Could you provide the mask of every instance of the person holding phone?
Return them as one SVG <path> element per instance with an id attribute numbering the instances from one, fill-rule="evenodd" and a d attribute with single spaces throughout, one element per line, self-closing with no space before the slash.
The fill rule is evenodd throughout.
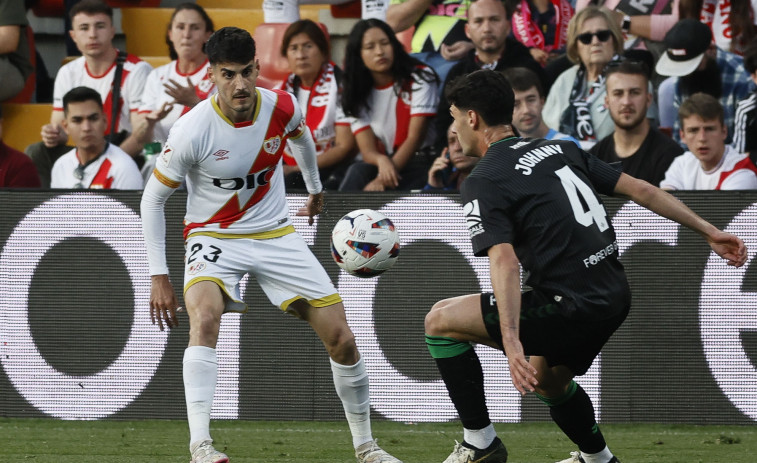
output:
<path id="1" fill-rule="evenodd" d="M 466 156 L 463 151 L 452 123 L 447 130 L 447 145 L 442 151 L 441 155 L 436 158 L 428 172 L 428 182 L 423 190 L 458 190 L 463 181 L 473 169 L 480 158 Z"/>

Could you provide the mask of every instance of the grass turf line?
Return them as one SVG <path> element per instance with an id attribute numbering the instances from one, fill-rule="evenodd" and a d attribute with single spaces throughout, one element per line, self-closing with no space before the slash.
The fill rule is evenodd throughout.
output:
<path id="1" fill-rule="evenodd" d="M 42 419 L 20 419 L 0 418 L 0 444 L 2 461 L 23 461 L 39 463 L 79 463 L 186 462 L 190 459 L 187 447 L 188 432 L 185 421 L 150 420 L 138 421 L 66 421 Z M 753 463 L 757 454 L 757 426 L 710 426 L 643 424 L 602 424 L 602 429 L 611 448 L 622 461 L 634 463 Z M 354 462 L 350 437 L 346 422 L 213 421 L 211 429 L 217 448 L 228 453 L 232 463 Z M 380 445 L 407 463 L 430 463 L 443 461 L 453 448 L 455 438 L 461 441 L 462 433 L 459 423 L 432 423 L 406 424 L 375 420 L 373 428 Z M 553 423 L 533 423 L 507 424 L 499 423 L 494 425 L 510 453 L 510 461 L 522 463 L 550 463 L 567 458 L 574 447 Z"/>

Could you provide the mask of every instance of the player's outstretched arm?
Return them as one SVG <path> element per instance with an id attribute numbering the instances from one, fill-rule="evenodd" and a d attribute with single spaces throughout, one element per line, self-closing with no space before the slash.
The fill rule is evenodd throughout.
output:
<path id="1" fill-rule="evenodd" d="M 645 207 L 662 216 L 675 221 L 700 234 L 707 240 L 713 251 L 726 260 L 728 264 L 737 267 L 744 265 L 748 256 L 746 247 L 742 240 L 734 235 L 720 230 L 699 216 L 679 200 L 670 194 L 642 180 L 636 179 L 626 174 L 622 174 L 615 188 L 615 193 L 629 198 L 638 204 Z"/>

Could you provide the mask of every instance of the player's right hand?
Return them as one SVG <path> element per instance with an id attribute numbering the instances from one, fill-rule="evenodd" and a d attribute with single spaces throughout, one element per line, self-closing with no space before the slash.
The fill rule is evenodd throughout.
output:
<path id="1" fill-rule="evenodd" d="M 167 275 L 153 275 L 152 279 L 150 301 L 150 317 L 153 324 L 158 324 L 161 331 L 164 331 L 164 324 L 169 328 L 177 327 L 179 323 L 176 313 L 178 302 L 172 285 Z"/>
<path id="2" fill-rule="evenodd" d="M 534 392 L 535 388 L 538 384 L 536 376 L 537 372 L 534 366 L 530 364 L 525 357 L 522 345 L 519 340 L 515 340 L 504 344 L 505 353 L 508 360 L 510 373 L 513 384 L 518 391 L 524 396 L 529 392 Z"/>

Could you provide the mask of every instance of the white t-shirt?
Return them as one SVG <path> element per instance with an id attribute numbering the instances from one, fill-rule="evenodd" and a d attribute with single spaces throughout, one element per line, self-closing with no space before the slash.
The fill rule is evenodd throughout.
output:
<path id="1" fill-rule="evenodd" d="M 174 124 L 161 154 L 158 158 L 153 174 L 160 183 L 176 189 L 186 176 L 188 194 L 185 221 L 185 237 L 195 232 L 211 232 L 233 234 L 257 234 L 279 229 L 290 224 L 283 177 L 280 164 L 287 138 L 300 136 L 306 129 L 300 109 L 293 95 L 280 90 L 257 89 L 257 104 L 254 121 L 235 124 L 224 116 L 213 97 L 203 101 Z"/>
<path id="2" fill-rule="evenodd" d="M 745 153 L 739 153 L 726 145 L 724 154 L 719 165 L 714 169 L 707 172 L 703 170 L 699 161 L 693 153 L 689 151 L 675 158 L 665 174 L 665 178 L 660 183 L 660 188 L 678 190 L 744 190 L 757 189 L 757 169 Z"/>
<path id="3" fill-rule="evenodd" d="M 362 111 L 360 117 L 351 119 L 351 131 L 356 134 L 370 127 L 379 141 L 384 146 L 386 154 L 392 155 L 396 150 L 407 138 L 411 117 L 426 116 L 430 117 L 435 116 L 439 98 L 436 83 L 430 83 L 420 79 L 415 79 L 410 89 L 402 89 L 399 96 L 395 92 L 393 83 L 381 88 L 373 88 L 368 98 L 370 112 Z M 429 130 L 421 147 L 431 146 L 434 140 L 433 130 Z"/>
<path id="4" fill-rule="evenodd" d="M 112 85 L 116 67 L 116 62 L 102 75 L 98 76 L 92 75 L 87 68 L 85 57 L 81 56 L 61 67 L 55 79 L 53 97 L 53 111 L 63 111 L 63 98 L 66 93 L 75 87 L 84 86 L 94 89 L 100 94 L 103 101 L 103 109 L 108 121 L 106 133 L 109 133 L 112 108 Z M 122 70 L 122 82 L 120 98 L 122 102 L 117 128 L 119 132 L 124 130 L 128 132 L 132 131 L 130 116 L 131 112 L 135 112 L 140 108 L 142 95 L 147 77 L 152 70 L 151 66 L 134 55 L 128 54 Z"/>
<path id="5" fill-rule="evenodd" d="M 195 88 L 195 92 L 201 101 L 217 92 L 217 88 L 210 80 L 207 72 L 208 66 L 207 60 L 194 71 L 188 74 L 182 74 L 178 69 L 178 62 L 176 60 L 152 70 L 147 79 L 139 108 L 139 113 L 148 113 L 161 108 L 163 104 L 173 102 L 173 98 L 165 91 L 164 84 L 172 80 L 183 86 L 187 86 L 187 77 Z M 166 117 L 156 123 L 154 131 L 154 140 L 165 144 L 170 129 L 177 120 L 192 108 L 177 103 Z"/>
<path id="6" fill-rule="evenodd" d="M 117 146 L 109 143 L 104 153 L 93 162 L 85 167 L 82 179 L 78 179 L 74 173 L 77 168 L 81 164 L 77 154 L 77 149 L 73 149 L 59 158 L 53 166 L 51 173 L 51 188 L 58 188 L 69 189 L 76 188 L 76 184 L 82 184 L 83 188 L 96 189 L 120 189 L 141 190 L 143 186 L 143 178 L 133 158 L 126 153 Z"/>

